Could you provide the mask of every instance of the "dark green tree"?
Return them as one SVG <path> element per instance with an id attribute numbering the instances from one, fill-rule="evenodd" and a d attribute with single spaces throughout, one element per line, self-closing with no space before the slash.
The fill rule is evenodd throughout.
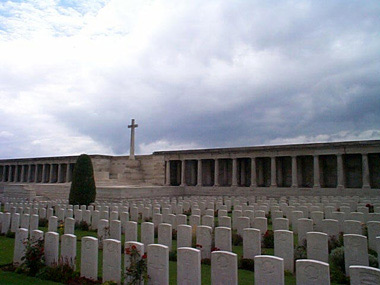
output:
<path id="1" fill-rule="evenodd" d="M 74 168 L 71 187 L 69 197 L 69 203 L 73 205 L 88 205 L 93 202 L 95 202 L 96 196 L 96 188 L 93 167 L 90 156 L 83 154 L 78 157 L 78 158 Z"/>

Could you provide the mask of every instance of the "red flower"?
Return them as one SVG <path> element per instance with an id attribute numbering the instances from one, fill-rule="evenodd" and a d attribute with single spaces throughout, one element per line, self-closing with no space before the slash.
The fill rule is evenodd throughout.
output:
<path id="1" fill-rule="evenodd" d="M 198 248 L 202 248 L 202 245 L 198 244 L 196 244 L 197 249 Z"/>
<path id="2" fill-rule="evenodd" d="M 144 254 L 142 257 L 142 259 L 146 259 L 147 258 L 147 254 Z"/>
<path id="3" fill-rule="evenodd" d="M 211 252 L 215 251 L 219 251 L 220 249 L 216 247 L 215 247 L 211 249 Z"/>
<path id="4" fill-rule="evenodd" d="M 126 248 L 125 251 L 126 254 L 130 255 L 131 253 L 130 248 Z"/>
<path id="5" fill-rule="evenodd" d="M 136 250 L 136 246 L 134 245 L 133 244 L 131 248 L 133 249 L 131 250 Z"/>

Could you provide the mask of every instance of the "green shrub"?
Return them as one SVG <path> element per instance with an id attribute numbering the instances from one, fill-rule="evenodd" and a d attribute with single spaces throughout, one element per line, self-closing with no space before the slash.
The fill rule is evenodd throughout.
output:
<path id="1" fill-rule="evenodd" d="M 48 219 L 44 218 L 40 218 L 39 221 L 39 227 L 48 227 Z"/>
<path id="2" fill-rule="evenodd" d="M 373 256 L 375 255 L 369 254 L 369 266 L 372 267 L 378 268 L 379 265 L 377 257 Z"/>
<path id="3" fill-rule="evenodd" d="M 22 262 L 20 269 L 28 275 L 30 276 L 34 276 L 41 270 L 45 267 L 44 248 L 44 242 L 41 238 L 40 240 L 33 242 L 31 240 L 27 240 L 25 246 L 26 244 L 25 251 L 25 255 L 21 258 Z"/>
<path id="4" fill-rule="evenodd" d="M 266 248 L 274 248 L 274 234 L 272 230 L 267 230 L 263 237 L 263 247 Z"/>
<path id="5" fill-rule="evenodd" d="M 46 280 L 50 280 L 55 282 L 64 283 L 69 283 L 69 281 L 78 277 L 79 277 L 79 272 L 75 272 L 72 267 L 68 264 L 59 264 L 54 266 L 50 267 L 47 266 L 42 268 L 42 270 L 35 276 L 38 278 Z"/>
<path id="6" fill-rule="evenodd" d="M 91 203 L 95 202 L 96 196 L 96 188 L 93 169 L 91 158 L 85 154 L 81 154 L 78 158 L 74 168 L 72 182 L 70 190 L 69 199 L 69 203 L 73 205 L 88 205 Z"/>
<path id="7" fill-rule="evenodd" d="M 334 236 L 330 237 L 328 241 L 328 251 L 331 253 L 335 248 L 342 247 L 343 245 L 343 234 L 339 234 L 339 236 L 338 237 Z"/>
<path id="8" fill-rule="evenodd" d="M 171 261 L 175 261 L 176 263 L 177 259 L 177 251 L 175 250 L 173 250 L 169 252 L 169 260 Z"/>
<path id="9" fill-rule="evenodd" d="M 252 271 L 254 271 L 254 261 L 253 259 L 241 258 L 239 261 L 239 269 L 247 270 Z"/>
<path id="10" fill-rule="evenodd" d="M 173 229 L 172 232 L 172 240 L 177 240 L 177 230 Z"/>
<path id="11" fill-rule="evenodd" d="M 330 254 L 329 258 L 331 277 L 331 281 L 336 283 L 343 284 L 348 284 L 350 279 L 346 277 L 345 272 L 344 250 L 344 249 L 343 245 L 342 247 L 338 247 L 332 250 Z"/>
<path id="12" fill-rule="evenodd" d="M 11 232 L 11 230 L 8 230 L 5 236 L 8 238 L 15 238 L 15 232 Z"/>
<path id="13" fill-rule="evenodd" d="M 75 224 L 75 229 L 76 229 L 84 231 L 89 231 L 89 227 L 90 228 L 87 222 L 86 221 L 82 221 L 78 223 L 77 221 Z"/>
<path id="14" fill-rule="evenodd" d="M 306 247 L 302 246 L 297 246 L 294 251 L 294 260 L 303 259 L 307 259 L 307 251 Z"/>
<path id="15" fill-rule="evenodd" d="M 235 232 L 233 232 L 232 235 L 232 244 L 235 246 L 239 246 L 243 244 L 243 239 L 240 235 Z"/>

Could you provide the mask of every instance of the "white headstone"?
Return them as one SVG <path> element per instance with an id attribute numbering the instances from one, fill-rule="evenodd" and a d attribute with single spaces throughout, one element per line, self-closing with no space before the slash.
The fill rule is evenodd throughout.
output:
<path id="1" fill-rule="evenodd" d="M 76 236 L 72 234 L 63 234 L 61 238 L 61 255 L 60 262 L 61 264 L 65 264 L 71 267 L 75 270 L 76 260 Z"/>
<path id="2" fill-rule="evenodd" d="M 117 240 L 113 239 L 106 239 L 103 243 L 103 283 L 107 281 L 113 281 L 120 285 L 121 279 L 121 242 Z"/>
<path id="3" fill-rule="evenodd" d="M 258 255 L 260 256 L 255 256 L 254 260 L 255 268 L 255 275 L 254 273 L 255 281 L 255 285 L 269 284 L 284 285 L 284 262 L 282 258 L 274 256 L 264 255 Z"/>
<path id="4" fill-rule="evenodd" d="M 46 232 L 45 235 L 44 245 L 45 261 L 47 266 L 54 266 L 58 264 L 58 260 L 59 242 L 59 234 L 55 232 Z"/>
<path id="5" fill-rule="evenodd" d="M 194 284 L 201 285 L 201 254 L 199 250 L 188 247 L 180 247 L 177 251 L 177 285 L 187 285 Z"/>
<path id="6" fill-rule="evenodd" d="M 380 284 L 380 269 L 375 268 L 366 266 L 365 266 L 354 265 L 349 267 L 350 275 L 350 284 L 353 285 L 364 285 L 362 284 L 371 285 L 375 285 Z"/>
<path id="7" fill-rule="evenodd" d="M 330 279 L 329 264 L 324 262 L 313 260 L 305 259 L 301 259 L 296 261 L 296 276 L 297 284 L 318 285 L 330 285 Z"/>
<path id="8" fill-rule="evenodd" d="M 172 248 L 172 226 L 169 224 L 165 223 L 161 223 L 158 227 L 158 243 L 167 246 L 169 249 L 170 252 Z"/>
<path id="9" fill-rule="evenodd" d="M 307 242 L 307 258 L 324 262 L 328 263 L 328 235 L 324 233 L 318 232 L 309 232 L 306 234 Z"/>
<path id="10" fill-rule="evenodd" d="M 243 234 L 243 258 L 248 259 L 254 259 L 255 256 L 260 255 L 261 255 L 261 235 L 260 230 L 256 229 L 250 229 L 252 228 L 248 229 L 244 229 Z"/>
<path id="11" fill-rule="evenodd" d="M 280 257 L 284 259 L 284 268 L 292 273 L 294 272 L 294 247 L 293 232 L 284 230 L 276 230 L 278 231 L 274 231 L 274 255 Z"/>
<path id="12" fill-rule="evenodd" d="M 231 229 L 226 227 L 216 227 L 215 230 L 215 247 L 222 251 L 227 251 L 232 252 L 232 244 Z"/>
<path id="13" fill-rule="evenodd" d="M 207 259 L 211 258 L 212 235 L 212 228 L 207 226 L 199 226 L 197 227 L 196 238 L 196 242 L 199 247 L 200 245 L 201 257 L 202 259 L 209 258 Z"/>
<path id="14" fill-rule="evenodd" d="M 159 244 L 152 244 L 148 246 L 147 253 L 147 264 L 148 274 L 150 278 L 148 284 L 152 284 L 169 285 L 169 249 L 167 246 Z"/>
<path id="15" fill-rule="evenodd" d="M 82 238 L 81 247 L 81 276 L 92 280 L 97 280 L 98 268 L 98 241 L 95 237 L 86 236 Z"/>
<path id="16" fill-rule="evenodd" d="M 13 264 L 14 266 L 18 266 L 22 264 L 22 258 L 25 254 L 26 246 L 26 244 L 25 244 L 28 238 L 28 230 L 24 228 L 19 228 L 16 230 L 15 239 L 14 249 Z"/>
<path id="17" fill-rule="evenodd" d="M 146 249 L 148 245 L 153 244 L 154 244 L 154 224 L 150 222 L 143 222 L 141 225 L 141 243 L 145 244 L 144 245 Z"/>
<path id="18" fill-rule="evenodd" d="M 125 237 L 125 241 L 137 241 L 137 236 L 138 226 L 137 222 L 131 221 L 129 221 L 125 223 L 126 228 Z"/>
<path id="19" fill-rule="evenodd" d="M 220 285 L 225 284 L 238 285 L 238 273 L 237 258 L 237 254 L 225 251 L 213 251 L 211 254 L 211 283 Z"/>
<path id="20" fill-rule="evenodd" d="M 369 262 L 367 246 L 367 237 L 360 235 L 346 234 L 343 236 L 344 242 L 344 249 L 345 265 L 346 275 L 350 274 L 349 273 L 349 267 L 352 265 L 357 265 L 368 266 Z"/>
<path id="21" fill-rule="evenodd" d="M 192 243 L 192 227 L 188 225 L 178 225 L 177 228 L 177 248 L 184 247 L 191 247 Z"/>

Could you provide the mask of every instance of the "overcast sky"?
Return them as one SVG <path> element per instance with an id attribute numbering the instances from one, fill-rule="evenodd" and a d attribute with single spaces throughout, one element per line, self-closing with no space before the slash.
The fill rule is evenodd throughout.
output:
<path id="1" fill-rule="evenodd" d="M 171 1 L 115 0 L 26 0 L 0 1 L 0 158 L 72 155 L 81 153 L 125 155 L 129 153 L 130 131 L 127 127 L 133 117 L 139 125 L 136 131 L 136 154 L 145 154 L 160 150 L 245 146 L 313 142 L 380 139 L 380 1 L 250 1 L 175 0 Z"/>

